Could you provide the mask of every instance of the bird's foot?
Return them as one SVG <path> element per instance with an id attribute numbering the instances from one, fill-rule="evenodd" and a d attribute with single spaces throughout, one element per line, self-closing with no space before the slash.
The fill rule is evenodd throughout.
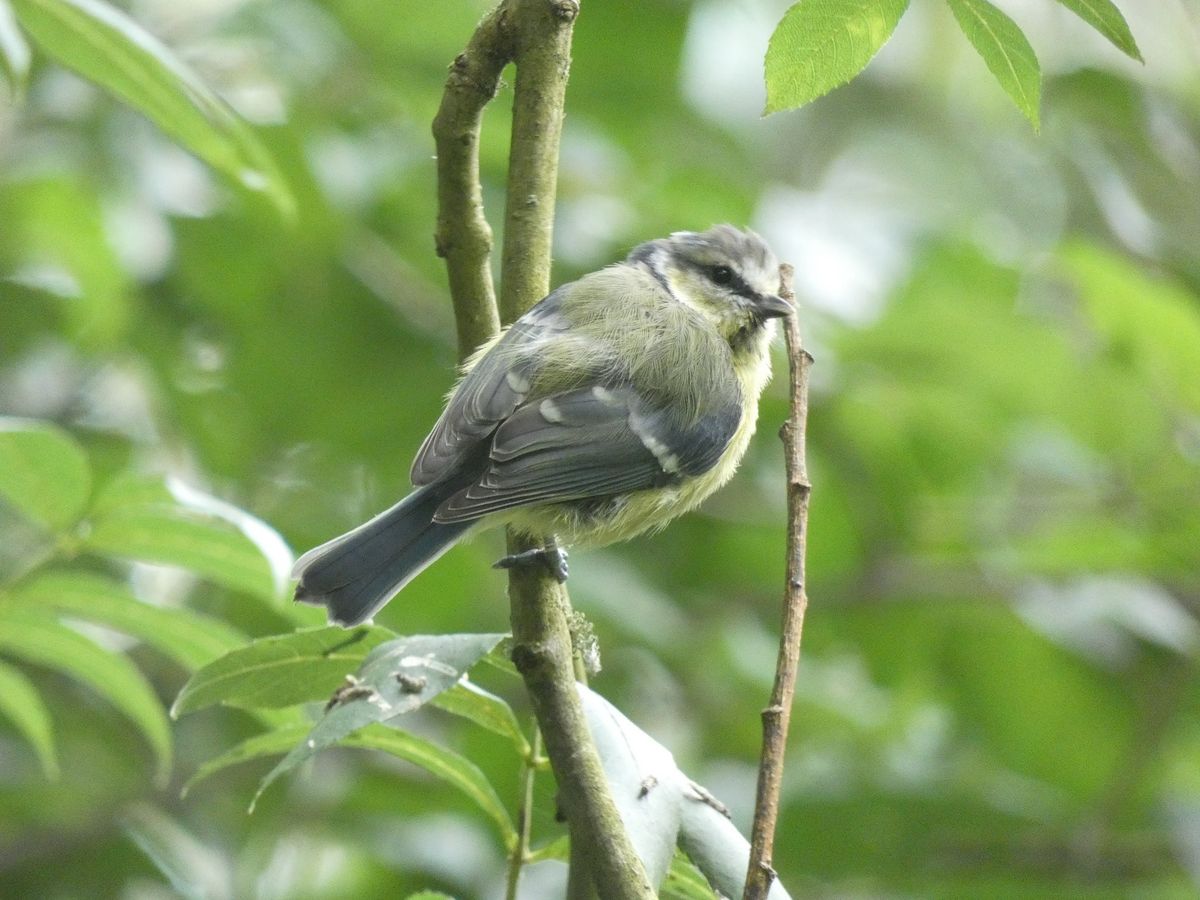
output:
<path id="1" fill-rule="evenodd" d="M 544 546 L 505 556 L 493 564 L 493 568 L 502 569 L 525 568 L 533 566 L 544 566 L 560 584 L 567 581 L 569 572 L 567 551 L 555 545 Z"/>

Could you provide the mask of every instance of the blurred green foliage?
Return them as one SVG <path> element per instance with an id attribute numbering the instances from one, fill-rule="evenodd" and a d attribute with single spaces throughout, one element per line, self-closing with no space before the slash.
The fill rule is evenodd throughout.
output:
<path id="1" fill-rule="evenodd" d="M 775 864 L 794 895 L 1057 897 L 1193 896 L 1200 885 L 1200 626 L 1200 38 L 1195 9 L 1182 0 L 1122 6 L 1147 65 L 1126 61 L 1066 8 L 1007 3 L 1042 59 L 1042 135 L 1035 136 L 1005 101 L 941 4 L 913 4 L 866 75 L 803 110 L 763 119 L 762 54 L 785 5 L 765 0 L 584 4 L 576 33 L 558 207 L 557 282 L 607 263 L 641 240 L 726 220 L 755 226 L 796 266 L 813 369 L 810 607 Z M 287 547 L 303 549 L 360 521 L 406 490 L 408 463 L 453 380 L 454 344 L 440 261 L 433 254 L 434 186 L 429 129 L 446 69 L 486 6 L 473 0 L 382 7 L 360 0 L 141 0 L 128 9 L 249 122 L 249 159 L 261 142 L 295 206 L 294 222 L 279 216 L 280 191 L 247 190 L 198 161 L 132 109 L 35 52 L 24 90 L 0 100 L 0 508 L 0 896 L 392 897 L 428 887 L 459 897 L 499 897 L 505 846 L 466 789 L 476 775 L 438 781 L 385 751 L 328 750 L 246 808 L 271 764 L 248 742 L 303 731 L 299 712 L 208 708 L 169 723 L 165 711 L 191 673 L 250 639 L 321 624 L 318 612 L 284 603 Z M 748 824 L 763 702 L 772 676 L 784 530 L 781 451 L 772 433 L 786 412 L 779 383 L 764 398 L 761 433 L 740 476 L 710 503 L 657 537 L 573 558 L 573 599 L 595 621 L 606 669 L 593 683 Z M 496 535 L 454 549 L 379 616 L 397 634 L 500 633 L 508 626 Z M 429 745 L 452 748 L 515 814 L 521 767 L 513 736 L 447 707 L 414 713 L 407 760 Z M 494 224 L 502 202 L 511 88 L 488 109 L 482 152 L 485 195 Z M 559 837 L 550 775 L 536 781 L 535 846 Z M 529 718 L 513 676 L 483 665 L 472 676 Z M 547 860 L 526 871 L 527 896 L 556 896 L 563 865 Z M 0 49 L 14 84 L 24 78 L 6 1 L 0 0 Z M 244 764 L 201 768 L 240 746 Z"/>

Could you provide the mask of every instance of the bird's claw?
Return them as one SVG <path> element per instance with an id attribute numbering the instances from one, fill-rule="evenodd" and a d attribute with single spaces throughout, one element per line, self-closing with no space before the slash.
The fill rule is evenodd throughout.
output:
<path id="1" fill-rule="evenodd" d="M 544 566 L 560 584 L 565 583 L 568 579 L 569 572 L 567 551 L 555 545 L 547 547 L 540 547 L 514 554 L 507 555 L 493 564 L 493 568 L 503 569 L 526 568 L 533 566 Z"/>

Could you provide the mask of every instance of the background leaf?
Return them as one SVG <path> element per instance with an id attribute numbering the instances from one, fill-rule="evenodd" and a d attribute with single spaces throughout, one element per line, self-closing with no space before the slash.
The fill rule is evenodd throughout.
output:
<path id="1" fill-rule="evenodd" d="M 247 642 L 245 636 L 222 621 L 201 615 L 185 608 L 161 608 L 136 600 L 125 586 L 106 577 L 84 572 L 60 570 L 43 572 L 18 587 L 14 593 L 14 601 L 36 608 L 49 609 L 107 626 L 140 639 L 174 659 L 191 672 Z"/>
<path id="2" fill-rule="evenodd" d="M 84 507 L 90 490 L 90 471 L 85 452 L 68 433 L 50 424 L 18 419 L 0 417 L 0 497 L 40 524 L 52 530 L 60 529 L 74 522 Z"/>
<path id="3" fill-rule="evenodd" d="M 0 609 L 0 652 L 60 671 L 87 684 L 128 717 L 145 736 L 155 754 L 157 778 L 161 783 L 169 775 L 171 763 L 171 734 L 165 714 L 151 687 L 136 667 L 121 655 L 103 649 L 81 635 L 63 626 L 43 612 L 7 607 Z"/>
<path id="4" fill-rule="evenodd" d="M 208 512 L 180 506 L 172 502 L 141 502 L 117 506 L 106 500 L 102 511 L 94 517 L 84 545 L 91 551 L 120 558 L 178 566 L 225 586 L 279 605 L 281 599 L 276 571 L 258 543 L 248 537 L 241 528 Z"/>
<path id="5" fill-rule="evenodd" d="M 120 10 L 101 0 L 11 0 L 21 23 L 42 50 L 138 109 L 175 139 L 241 187 L 265 194 L 286 217 L 295 215 L 295 202 L 278 168 L 251 129 L 165 46 Z"/>
<path id="6" fill-rule="evenodd" d="M 1111 0 L 1057 0 L 1060 4 L 1074 12 L 1128 56 L 1140 62 L 1145 62 L 1124 17 Z"/>
<path id="7" fill-rule="evenodd" d="M 450 688 L 434 697 L 431 702 L 434 706 L 467 719 L 495 733 L 510 739 L 522 756 L 526 756 L 532 751 L 510 705 L 501 698 L 483 689 L 464 677 Z"/>
<path id="8" fill-rule="evenodd" d="M 1041 72 L 1035 53 L 1021 29 L 1005 14 L 986 0 L 946 0 L 963 33 L 978 52 L 1001 86 L 1037 130 L 1040 126 Z"/>
<path id="9" fill-rule="evenodd" d="M 20 30 L 8 0 L 0 0 L 0 68 L 8 83 L 11 93 L 18 96 L 23 92 L 28 73 L 30 61 L 30 54 L 28 46 Z"/>
<path id="10" fill-rule="evenodd" d="M 908 5 L 908 0 L 801 0 L 788 9 L 771 37 L 765 60 L 765 76 L 767 92 L 765 114 L 801 106 L 827 93 L 857 75 L 890 37 Z"/>
<path id="11" fill-rule="evenodd" d="M 10 721 L 33 748 L 47 778 L 56 779 L 59 775 L 59 765 L 53 739 L 53 728 L 49 713 L 33 683 L 18 669 L 0 662 L 0 713 Z"/>

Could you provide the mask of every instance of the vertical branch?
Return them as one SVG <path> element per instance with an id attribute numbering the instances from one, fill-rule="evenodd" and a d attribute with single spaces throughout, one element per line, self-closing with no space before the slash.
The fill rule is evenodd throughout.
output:
<path id="1" fill-rule="evenodd" d="M 502 70 L 514 55 L 507 0 L 484 17 L 463 52 L 454 59 L 432 128 L 437 150 L 438 217 L 435 238 L 437 254 L 445 259 L 455 315 L 460 362 L 500 329 L 490 265 L 492 231 L 484 214 L 479 171 L 479 138 L 483 109 L 496 95 Z"/>
<path id="2" fill-rule="evenodd" d="M 509 592 L 514 643 L 512 659 L 524 677 L 559 787 L 563 809 L 571 825 L 573 866 L 585 866 L 602 898 L 653 898 L 654 892 L 620 819 L 586 725 L 575 684 L 571 636 L 567 617 L 568 601 L 565 589 L 545 572 L 526 568 L 510 570 Z M 501 311 L 504 321 L 512 321 L 548 293 L 558 162 L 573 25 L 579 10 L 578 0 L 511 0 L 511 15 L 517 68 L 502 266 Z M 525 551 L 538 542 L 509 531 L 509 553 Z"/>
<path id="3" fill-rule="evenodd" d="M 784 443 L 788 494 L 788 523 L 786 577 L 780 644 L 775 679 L 769 706 L 762 711 L 763 739 L 752 833 L 750 861 L 743 900 L 764 900 L 775 877 L 772 859 L 785 752 L 807 597 L 805 589 L 805 559 L 808 508 L 811 489 L 807 474 L 805 448 L 808 401 L 807 378 L 812 357 L 803 349 L 797 316 L 794 312 L 784 319 L 790 374 L 791 415 L 780 431 Z M 780 266 L 782 297 L 794 302 L 791 265 Z"/>
<path id="4" fill-rule="evenodd" d="M 573 24 L 579 9 L 578 0 L 504 0 L 480 23 L 463 53 L 454 60 L 433 129 L 438 151 L 438 200 L 437 251 L 446 261 L 462 359 L 495 333 L 500 327 L 490 269 L 491 230 L 484 216 L 478 169 L 478 141 L 483 108 L 495 96 L 501 71 L 510 60 L 517 63 L 500 306 L 507 323 L 548 293 L 552 231 L 559 151 Z M 575 684 L 566 590 L 541 572 L 516 569 L 509 571 L 515 663 L 524 677 L 558 783 L 576 849 L 572 860 L 585 870 L 576 877 L 593 881 L 602 898 L 652 898 L 654 894 L 617 811 L 584 719 Z M 509 533 L 510 553 L 528 549 L 529 542 Z"/>

